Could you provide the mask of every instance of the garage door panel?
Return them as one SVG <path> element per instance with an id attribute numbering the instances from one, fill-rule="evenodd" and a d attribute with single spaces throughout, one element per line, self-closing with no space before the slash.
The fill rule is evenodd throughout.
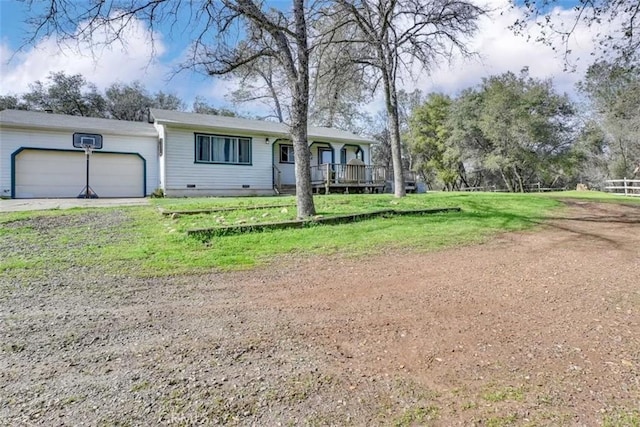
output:
<path id="1" fill-rule="evenodd" d="M 17 155 L 15 167 L 16 171 L 15 179 L 16 181 L 15 194 L 17 198 L 75 197 L 80 193 L 84 185 L 85 180 L 80 178 L 85 172 L 84 153 L 34 150 L 24 150 Z"/>
<path id="2" fill-rule="evenodd" d="M 91 157 L 90 170 L 90 186 L 99 197 L 140 197 L 144 196 L 143 168 L 141 158 L 134 155 L 130 155 L 97 153 Z"/>
<path id="3" fill-rule="evenodd" d="M 86 155 L 82 152 L 26 149 L 16 155 L 15 170 L 15 198 L 77 197 L 83 191 L 86 181 Z M 90 158 L 90 186 L 99 197 L 144 197 L 144 168 L 142 159 L 138 155 L 94 152 Z"/>

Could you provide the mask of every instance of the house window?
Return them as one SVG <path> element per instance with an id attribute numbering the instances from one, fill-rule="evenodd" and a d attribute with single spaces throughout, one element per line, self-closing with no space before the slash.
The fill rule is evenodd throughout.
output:
<path id="1" fill-rule="evenodd" d="M 294 154 L 293 145 L 280 145 L 280 163 L 294 163 Z"/>
<path id="2" fill-rule="evenodd" d="M 251 138 L 200 134 L 195 134 L 195 161 L 198 163 L 217 163 L 240 164 L 251 164 Z"/>
<path id="3" fill-rule="evenodd" d="M 346 148 L 342 148 L 340 154 L 340 163 L 342 164 L 346 164 L 347 162 L 347 152 Z"/>

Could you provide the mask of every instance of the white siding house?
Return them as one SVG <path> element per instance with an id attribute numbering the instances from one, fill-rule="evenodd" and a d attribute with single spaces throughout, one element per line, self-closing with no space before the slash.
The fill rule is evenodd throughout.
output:
<path id="1" fill-rule="evenodd" d="M 146 197 L 159 187 L 168 196 L 272 195 L 295 184 L 293 153 L 288 126 L 284 124 L 239 118 L 151 109 L 148 123 L 132 122 L 25 111 L 7 110 L 0 112 L 0 197 L 33 198 L 78 197 L 86 190 L 87 163 L 84 150 L 73 145 L 73 140 L 79 135 L 100 135 L 103 148 L 94 150 L 90 156 L 89 187 L 97 197 Z M 343 183 L 339 180 L 350 177 L 349 186 L 364 185 L 361 178 L 376 175 L 370 167 L 372 141 L 347 132 L 333 129 L 310 127 L 308 131 L 312 176 L 316 189 L 328 187 L 330 177 L 338 190 Z M 358 165 L 346 165 L 354 159 L 361 161 Z"/>
<path id="2" fill-rule="evenodd" d="M 150 109 L 150 117 L 159 133 L 162 144 L 162 154 L 160 158 L 160 186 L 167 196 L 228 195 L 273 195 L 272 168 L 272 148 L 267 135 L 261 128 L 267 128 L 274 123 L 251 120 L 164 110 Z"/>
<path id="3" fill-rule="evenodd" d="M 71 116 L 28 111 L 6 110 L 0 112 L 0 196 L 15 198 L 36 198 L 77 197 L 86 186 L 86 156 L 84 150 L 73 146 L 74 133 L 97 134 L 102 136 L 103 148 L 92 152 L 90 159 L 90 187 L 98 197 L 143 197 L 149 195 L 158 185 L 158 134 L 151 124 Z"/>
<path id="4" fill-rule="evenodd" d="M 163 145 L 160 160 L 160 185 L 168 196 L 211 195 L 273 195 L 278 184 L 289 186 L 295 185 L 293 146 L 289 139 L 289 129 L 285 124 L 230 117 L 150 109 L 150 119 L 158 130 Z M 345 131 L 311 126 L 308 131 L 312 170 L 318 172 L 317 166 L 325 163 L 346 164 L 350 159 L 358 158 L 370 164 L 371 154 L 370 145 L 375 142 Z M 232 154 L 238 143 L 247 148 L 244 153 Z M 206 149 L 201 145 L 205 139 Z M 240 159 L 240 154 L 248 156 Z"/>

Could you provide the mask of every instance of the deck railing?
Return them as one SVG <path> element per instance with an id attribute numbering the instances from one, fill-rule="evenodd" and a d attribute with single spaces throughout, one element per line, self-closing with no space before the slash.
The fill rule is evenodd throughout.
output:
<path id="1" fill-rule="evenodd" d="M 311 167 L 311 174 L 312 184 L 339 185 L 379 185 L 384 184 L 387 176 L 385 167 L 381 166 L 365 165 L 335 164 L 328 163 Z"/>
<path id="2" fill-rule="evenodd" d="M 272 165 L 273 173 L 273 184 L 274 190 L 277 194 L 281 194 L 282 190 L 282 186 L 281 177 L 282 174 L 279 168 L 274 165 Z"/>

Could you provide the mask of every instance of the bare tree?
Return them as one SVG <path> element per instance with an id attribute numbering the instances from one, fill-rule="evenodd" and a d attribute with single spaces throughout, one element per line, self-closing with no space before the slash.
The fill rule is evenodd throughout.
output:
<path id="1" fill-rule="evenodd" d="M 309 54 L 307 16 L 309 12 L 305 10 L 304 0 L 292 0 L 293 6 L 291 14 L 275 9 L 263 10 L 259 4 L 251 0 L 222 0 L 222 7 L 215 9 L 216 28 L 227 29 L 240 22 L 244 25 L 245 39 L 240 43 L 229 43 L 223 40 L 213 49 L 208 45 L 194 44 L 195 52 L 194 56 L 210 75 L 223 75 L 233 71 L 260 58 L 273 58 L 282 70 L 286 78 L 291 97 L 290 135 L 294 146 L 297 208 L 298 217 L 307 217 L 315 214 L 311 183 L 310 162 L 310 152 L 308 146 L 309 74 Z M 199 47 L 201 52 L 196 52 Z"/>
<path id="2" fill-rule="evenodd" d="M 286 79 L 278 62 L 273 58 L 267 56 L 237 68 L 231 75 L 238 79 L 239 88 L 233 91 L 229 94 L 229 98 L 234 104 L 259 102 L 267 107 L 271 111 L 265 116 L 261 116 L 260 119 L 274 119 L 281 123 L 289 122 L 290 112 L 287 106 L 291 100 Z"/>
<path id="3" fill-rule="evenodd" d="M 607 31 L 598 31 L 593 38 L 596 43 L 595 50 L 600 51 L 600 56 L 612 61 L 623 64 L 630 64 L 640 60 L 640 3 L 636 0 L 577 0 L 571 3 L 569 8 L 574 11 L 574 18 L 568 22 L 564 22 L 558 15 L 554 6 L 563 3 L 562 0 L 526 0 L 520 1 L 512 0 L 513 7 L 524 6 L 525 14 L 524 19 L 517 20 L 512 26 L 516 33 L 524 34 L 527 28 L 533 20 L 542 30 L 536 40 L 553 46 L 558 38 L 564 51 L 565 61 L 568 65 L 571 52 L 569 45 L 570 38 L 581 24 L 588 27 L 605 22 L 609 24 Z"/>
<path id="4" fill-rule="evenodd" d="M 82 40 L 92 43 L 96 40 L 93 36 L 99 34 L 103 43 L 123 42 L 124 31 L 136 20 L 145 22 L 152 31 L 161 23 L 170 23 L 174 30 L 194 31 L 195 35 L 190 56 L 181 68 L 200 71 L 212 75 L 225 75 L 261 58 L 272 58 L 286 76 L 287 86 L 291 94 L 291 111 L 290 134 L 294 147 L 295 161 L 297 212 L 299 217 L 307 217 L 315 214 L 311 183 L 310 164 L 310 153 L 308 149 L 307 131 L 309 96 L 309 53 L 307 20 L 319 2 L 307 8 L 304 0 L 292 0 L 290 11 L 273 8 L 267 9 L 259 0 L 225 0 L 202 2 L 194 2 L 190 0 L 106 0 L 95 2 L 78 2 L 74 0 L 47 0 L 48 7 L 44 7 L 45 12 L 31 20 L 33 42 L 43 35 L 55 35 L 59 41 Z"/>
<path id="5" fill-rule="evenodd" d="M 340 26 L 340 22 L 336 22 L 333 16 L 329 15 L 315 22 L 319 36 L 316 42 L 311 60 L 311 64 L 310 121 L 319 126 L 334 127 L 351 131 L 360 131 L 359 127 L 367 120 L 366 115 L 359 111 L 359 107 L 371 98 L 370 78 L 367 67 L 352 61 L 360 47 L 354 43 L 333 43 L 334 40 L 350 40 L 354 29 L 346 26 Z"/>
<path id="6" fill-rule="evenodd" d="M 352 29 L 350 39 L 331 40 L 335 43 L 356 43 L 358 55 L 353 61 L 375 70 L 374 88 L 382 85 L 384 93 L 394 171 L 394 191 L 397 198 L 405 195 L 405 190 L 402 163 L 397 83 L 403 71 L 411 73 L 414 64 L 427 71 L 441 59 L 450 59 L 455 48 L 465 55 L 471 54 L 465 45 L 465 39 L 477 30 L 476 21 L 485 12 L 483 8 L 463 0 L 336 0 L 337 6 L 333 11 L 336 21 L 341 23 L 338 28 L 345 26 Z"/>
<path id="7" fill-rule="evenodd" d="M 354 45 L 325 43 L 318 40 L 310 40 L 310 101 L 309 122 L 317 126 L 334 127 L 347 130 L 356 131 L 357 123 L 361 117 L 358 108 L 367 97 L 365 71 L 363 66 L 352 62 Z M 279 64 L 272 57 L 264 57 L 236 69 L 230 76 L 238 80 L 239 88 L 231 92 L 228 97 L 234 104 L 251 103 L 260 103 L 268 109 L 267 114 L 260 117 L 262 119 L 274 119 L 282 123 L 288 123 L 291 115 L 290 107 L 291 96 L 286 79 Z M 333 21 L 314 22 L 316 33 L 321 34 L 333 31 Z"/>

